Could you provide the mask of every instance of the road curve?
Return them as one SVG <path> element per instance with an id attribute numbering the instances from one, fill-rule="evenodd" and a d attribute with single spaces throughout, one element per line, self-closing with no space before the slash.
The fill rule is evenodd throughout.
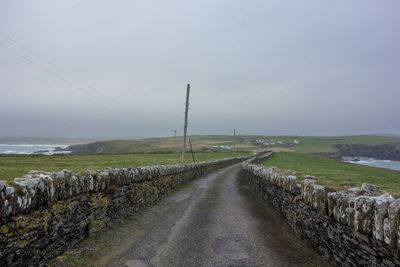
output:
<path id="1" fill-rule="evenodd" d="M 129 248 L 111 259 L 106 266 L 324 266 L 328 265 L 321 257 L 296 237 L 291 229 L 278 214 L 257 197 L 250 192 L 248 187 L 239 180 L 238 173 L 241 165 L 235 165 L 218 171 L 195 181 L 189 186 L 144 212 L 135 226 Z"/>

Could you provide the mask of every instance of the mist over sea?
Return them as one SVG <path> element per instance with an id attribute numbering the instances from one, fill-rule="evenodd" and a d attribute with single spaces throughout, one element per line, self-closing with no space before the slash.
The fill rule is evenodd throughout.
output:
<path id="1" fill-rule="evenodd" d="M 51 144 L 0 144 L 0 154 L 39 154 L 50 155 L 64 153 L 70 153 L 70 151 L 56 151 L 57 147 L 61 148 L 65 148 L 69 146 L 67 145 Z"/>
<path id="2" fill-rule="evenodd" d="M 371 158 L 362 157 L 358 158 L 361 160 L 357 161 L 352 161 L 351 159 L 345 158 L 343 161 L 351 163 L 369 166 L 374 167 L 384 168 L 391 169 L 395 170 L 400 171 L 400 161 L 382 160 L 375 159 Z"/>

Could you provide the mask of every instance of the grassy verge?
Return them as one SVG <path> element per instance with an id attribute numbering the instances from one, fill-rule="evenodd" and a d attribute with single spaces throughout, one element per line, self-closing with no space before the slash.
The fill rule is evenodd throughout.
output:
<path id="1" fill-rule="evenodd" d="M 77 172 L 88 170 L 96 170 L 108 167 L 132 167 L 165 164 L 173 164 L 180 163 L 181 154 L 177 153 L 164 153 L 160 154 L 125 154 L 85 155 L 59 155 L 47 156 L 43 155 L 27 156 L 0 156 L 0 180 L 5 180 L 10 181 L 27 173 L 31 170 L 54 171 L 58 171 L 64 169 L 68 169 Z M 232 153 L 228 152 L 222 152 L 218 153 L 195 153 L 195 161 L 206 161 L 224 158 L 232 157 Z M 186 154 L 186 162 L 192 162 L 192 158 L 190 154 Z M 241 156 L 250 155 L 250 153 L 236 153 L 237 156 Z"/>
<path id="2" fill-rule="evenodd" d="M 334 160 L 322 158 L 310 155 L 295 153 L 283 153 L 276 153 L 269 159 L 263 163 L 264 165 L 275 166 L 282 170 L 290 169 L 298 172 L 301 174 L 305 174 L 314 175 L 317 179 L 317 183 L 340 190 L 355 186 L 359 186 L 364 182 L 379 185 L 382 189 L 382 190 L 391 194 L 395 197 L 400 197 L 400 172 L 392 170 L 359 165 L 341 162 Z"/>

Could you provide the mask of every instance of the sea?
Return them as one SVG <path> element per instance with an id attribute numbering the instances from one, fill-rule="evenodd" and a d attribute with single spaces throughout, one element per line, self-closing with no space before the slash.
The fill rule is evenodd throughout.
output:
<path id="1" fill-rule="evenodd" d="M 71 153 L 71 151 L 55 151 L 57 147 L 63 148 L 67 148 L 69 146 L 64 144 L 63 145 L 57 144 L 0 144 L 0 154 L 24 154 L 28 155 L 29 154 L 42 154 L 47 155 L 60 154 Z"/>
<path id="2" fill-rule="evenodd" d="M 359 161 L 354 161 L 347 157 L 344 157 L 343 160 L 344 162 L 348 162 L 356 164 L 365 165 L 374 167 L 385 168 L 400 171 L 400 161 L 383 160 L 373 159 L 374 158 L 361 157 L 360 156 Z"/>

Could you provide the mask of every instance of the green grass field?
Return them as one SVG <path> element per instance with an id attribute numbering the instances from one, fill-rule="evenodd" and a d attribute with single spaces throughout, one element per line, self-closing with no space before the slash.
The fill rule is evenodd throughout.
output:
<path id="1" fill-rule="evenodd" d="M 192 140 L 193 149 L 198 150 L 205 146 L 216 144 L 232 145 L 234 143 L 241 149 L 254 151 L 260 149 L 272 148 L 252 143 L 257 139 L 271 139 L 283 142 L 282 147 L 287 148 L 295 152 L 304 153 L 327 153 L 337 151 L 334 144 L 356 144 L 377 145 L 387 143 L 397 143 L 400 147 L 400 138 L 396 137 L 374 136 L 370 135 L 321 137 L 315 136 L 251 136 L 243 135 L 237 136 L 235 140 L 233 136 L 217 135 L 196 135 L 188 137 Z M 117 140 L 101 141 L 107 146 L 111 148 L 113 153 L 131 153 L 146 152 L 173 151 L 175 148 L 175 139 L 172 137 L 154 138 L 135 140 Z M 238 143 L 239 137 L 253 141 L 249 143 Z M 302 144 L 290 146 L 295 139 L 300 140 Z M 181 144 L 181 137 L 177 137 L 177 143 Z"/>
<path id="2" fill-rule="evenodd" d="M 43 155 L 27 156 L 0 156 L 0 180 L 4 180 L 11 181 L 15 178 L 27 174 L 30 170 L 53 171 L 58 171 L 64 169 L 68 169 L 77 172 L 88 170 L 96 170 L 108 167 L 132 167 L 153 165 L 166 164 L 173 164 L 180 163 L 181 153 L 173 153 L 165 154 L 121 154 L 105 155 L 101 154 L 97 155 L 59 155 L 47 156 Z M 218 153 L 195 153 L 195 161 L 206 161 L 224 158 L 232 157 L 232 153 L 226 152 Z M 186 154 L 186 162 L 192 162 L 191 154 Z M 250 155 L 250 153 L 236 153 L 237 156 L 241 156 Z"/>
<path id="3" fill-rule="evenodd" d="M 41 155 L 31 156 L 0 156 L 0 180 L 11 180 L 16 177 L 20 177 L 32 170 L 55 171 L 63 169 L 70 169 L 76 172 L 87 170 L 93 170 L 107 167 L 138 166 L 179 163 L 180 154 L 170 152 L 180 148 L 181 137 L 177 137 L 177 144 L 174 137 L 154 138 L 135 140 L 110 140 L 101 142 L 111 149 L 112 154 L 82 155 L 65 155 L 45 156 Z M 280 148 L 300 153 L 318 153 L 335 152 L 334 144 L 361 144 L 374 145 L 386 143 L 395 143 L 400 144 L 400 138 L 394 137 L 371 136 L 367 135 L 362 136 L 322 137 L 292 136 L 253 136 L 241 135 L 236 137 L 220 135 L 194 135 L 189 137 L 192 141 L 194 151 L 201 151 L 202 147 L 218 144 L 231 145 L 235 143 L 238 150 L 247 151 L 253 151 L 266 150 L 272 148 L 252 143 L 257 139 L 271 139 L 284 142 Z M 389 186 L 396 186 L 396 181 L 400 179 L 397 172 L 335 162 L 317 158 L 304 158 L 301 162 L 299 158 L 307 156 L 296 154 L 291 155 L 283 153 L 276 157 L 280 157 L 279 164 L 295 164 L 283 168 L 296 169 L 320 176 L 321 181 L 327 185 L 338 186 L 340 182 L 348 181 L 360 185 L 361 178 L 368 182 L 379 184 L 385 189 L 391 192 Z M 223 152 L 219 153 L 196 153 L 196 161 L 212 160 L 218 158 L 231 157 L 231 152 Z M 296 139 L 301 141 L 301 145 L 289 146 Z M 238 143 L 239 138 L 251 140 L 250 142 Z M 186 158 L 191 162 L 191 157 L 189 153 Z M 295 157 L 296 161 L 289 161 L 291 157 Z"/>
<path id="4" fill-rule="evenodd" d="M 377 145 L 387 143 L 395 143 L 400 146 L 400 137 L 391 137 L 364 135 L 356 136 L 334 136 L 330 137 L 306 136 L 259 136 L 239 135 L 235 137 L 226 135 L 193 135 L 188 137 L 191 140 L 194 151 L 199 151 L 206 146 L 219 145 L 231 145 L 235 144 L 238 150 L 247 151 L 256 151 L 263 149 L 277 148 L 302 153 L 327 153 L 336 151 L 335 144 L 354 144 Z M 145 153 L 172 152 L 180 149 L 182 137 L 177 137 L 176 143 L 174 137 L 165 137 L 161 138 L 151 138 L 131 140 L 110 140 L 95 142 L 105 148 L 106 153 Z M 284 142 L 281 146 L 264 146 L 254 142 L 258 139 L 265 139 Z M 79 146 L 84 150 L 77 153 L 96 153 L 96 150 L 90 150 L 87 143 Z M 302 141 L 300 145 L 293 145 L 294 140 Z M 239 139 L 246 139 L 250 142 L 239 142 Z"/>
<path id="5" fill-rule="evenodd" d="M 303 174 L 314 175 L 317 179 L 317 183 L 323 185 L 340 190 L 354 186 L 360 186 L 363 182 L 375 184 L 381 187 L 383 191 L 391 194 L 395 197 L 400 197 L 400 172 L 392 170 L 359 165 L 350 163 L 346 163 L 305 154 L 281 152 L 282 153 L 276 153 L 269 159 L 262 164 L 269 166 L 275 166 L 282 170 L 293 170 Z"/>
<path id="6" fill-rule="evenodd" d="M 176 141 L 174 137 L 151 138 L 131 140 L 108 140 L 95 142 L 97 145 L 105 148 L 106 153 L 112 153 L 116 154 L 121 153 L 150 153 L 167 152 L 180 151 L 182 143 L 182 137 L 178 136 Z M 195 135 L 187 137 L 192 141 L 193 151 L 201 151 L 203 147 L 214 145 L 231 145 L 235 143 L 238 150 L 245 151 L 253 151 L 259 148 L 259 147 L 250 143 L 240 143 L 231 136 L 207 135 Z M 84 150 L 74 152 L 81 153 L 96 153 L 96 150 L 91 150 L 89 145 L 94 143 L 77 145 Z M 189 144 L 186 149 L 189 150 Z"/>

